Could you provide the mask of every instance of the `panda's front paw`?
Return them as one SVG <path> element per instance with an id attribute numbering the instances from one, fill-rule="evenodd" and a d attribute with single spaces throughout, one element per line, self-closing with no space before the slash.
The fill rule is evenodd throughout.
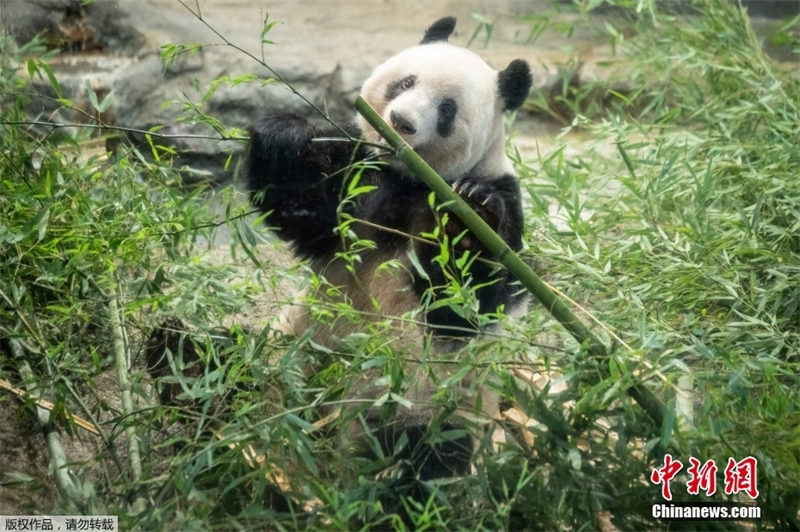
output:
<path id="1" fill-rule="evenodd" d="M 453 190 L 473 208 L 492 228 L 497 229 L 504 218 L 506 213 L 506 209 L 503 197 L 491 182 L 464 177 L 458 180 L 452 186 Z"/>

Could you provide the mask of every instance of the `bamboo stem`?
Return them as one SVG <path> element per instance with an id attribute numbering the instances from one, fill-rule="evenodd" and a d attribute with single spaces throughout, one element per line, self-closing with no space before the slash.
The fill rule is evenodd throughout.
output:
<path id="1" fill-rule="evenodd" d="M 74 475 L 70 470 L 68 465 L 70 461 L 65 451 L 58 431 L 54 424 L 50 422 L 50 415 L 51 411 L 37 404 L 35 408 L 37 417 L 43 431 L 50 455 L 54 475 L 59 491 L 79 509 L 84 509 L 86 502 L 82 496 L 79 488 L 73 480 Z M 17 360 L 18 364 L 17 368 L 23 381 L 36 382 L 33 376 L 33 372 L 25 358 L 24 351 L 19 341 L 12 338 L 9 342 L 11 353 Z M 35 383 L 31 384 L 32 390 L 32 395 L 38 395 Z"/>
<path id="2" fill-rule="evenodd" d="M 404 163 L 413 174 L 420 178 L 453 213 L 522 284 L 579 343 L 585 346 L 589 354 L 597 360 L 607 359 L 609 354 L 606 348 L 555 293 L 551 291 L 539 277 L 473 209 L 387 124 L 363 98 L 358 97 L 355 103 L 356 109 L 387 142 L 394 151 L 395 157 Z M 645 411 L 660 429 L 663 423 L 665 407 L 649 390 L 639 383 L 635 383 L 626 391 Z"/>
<path id="3" fill-rule="evenodd" d="M 128 421 L 124 431 L 128 443 L 131 466 L 132 478 L 135 484 L 138 484 L 142 476 L 142 468 L 138 437 L 135 427 L 131 421 L 134 409 L 131 391 L 131 386 L 128 374 L 130 366 L 125 333 L 119 308 L 117 290 L 114 290 L 109 299 L 110 324 L 113 338 L 113 347 L 123 410 L 123 414 Z M 145 500 L 139 496 L 134 501 L 133 506 L 134 512 L 139 513 L 145 509 Z"/>

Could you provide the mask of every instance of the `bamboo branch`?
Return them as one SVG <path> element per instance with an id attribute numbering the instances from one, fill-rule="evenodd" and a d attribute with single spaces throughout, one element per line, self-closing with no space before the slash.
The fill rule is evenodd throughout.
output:
<path id="1" fill-rule="evenodd" d="M 38 408 L 44 409 L 51 412 L 54 408 L 53 403 L 44 399 L 35 397 L 24 390 L 15 386 L 4 379 L 0 379 L 0 388 L 7 390 L 24 401 L 26 397 L 30 397 Z M 88 421 L 67 411 L 65 414 L 76 425 L 96 435 L 101 435 L 95 424 Z"/>
<path id="2" fill-rule="evenodd" d="M 579 343 L 585 346 L 589 354 L 594 358 L 601 361 L 609 357 L 608 350 L 579 319 L 570 309 L 538 276 L 470 206 L 387 124 L 363 98 L 358 97 L 355 104 L 357 110 L 388 143 L 394 151 L 394 156 L 405 164 L 413 174 L 420 178 L 436 195 L 486 247 L 506 269 L 514 275 L 522 284 Z M 663 424 L 665 413 L 665 407 L 651 391 L 639 383 L 635 383 L 627 389 L 627 393 L 638 403 L 660 428 Z"/>

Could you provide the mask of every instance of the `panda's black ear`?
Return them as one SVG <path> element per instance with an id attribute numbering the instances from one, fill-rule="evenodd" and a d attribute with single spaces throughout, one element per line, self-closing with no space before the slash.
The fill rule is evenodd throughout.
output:
<path id="1" fill-rule="evenodd" d="M 453 32 L 456 22 L 456 17 L 446 17 L 436 21 L 427 29 L 423 38 L 420 44 L 425 44 L 442 41 L 446 42 L 449 37 Z"/>
<path id="2" fill-rule="evenodd" d="M 533 80 L 529 66 L 525 60 L 517 59 L 511 62 L 505 70 L 499 72 L 498 79 L 498 87 L 500 96 L 504 103 L 504 110 L 514 110 L 519 108 L 526 100 L 532 85 Z"/>

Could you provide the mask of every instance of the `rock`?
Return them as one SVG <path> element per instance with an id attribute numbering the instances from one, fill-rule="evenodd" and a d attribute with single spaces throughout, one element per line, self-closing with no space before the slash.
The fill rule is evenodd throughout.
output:
<path id="1" fill-rule="evenodd" d="M 43 34 L 49 46 L 75 52 L 91 51 L 120 52 L 131 53 L 144 44 L 142 36 L 128 20 L 127 12 L 120 8 L 119 3 L 115 0 L 98 1 L 85 4 L 80 0 L 7 0 L 4 4 L 4 10 L 0 10 L 3 27 L 8 28 L 18 43 L 26 43 L 39 34 Z"/>
<path id="2" fill-rule="evenodd" d="M 747 10 L 750 16 L 756 16 L 780 19 L 800 15 L 800 3 L 796 0 L 743 0 L 742 4 Z"/>
<path id="3" fill-rule="evenodd" d="M 512 58 L 523 57 L 534 67 L 537 84 L 549 82 L 552 76 L 544 65 L 561 52 L 552 42 L 549 50 L 527 46 L 519 36 L 527 31 L 513 15 L 535 8 L 529 2 L 493 0 L 477 7 L 454 4 L 438 8 L 393 2 L 364 4 L 359 0 L 346 0 L 329 9 L 282 0 L 269 3 L 270 21 L 279 21 L 265 37 L 277 44 L 261 44 L 260 40 L 267 4 L 256 0 L 234 4 L 223 0 L 209 0 L 201 4 L 204 21 L 174 0 L 152 0 L 134 3 L 98 0 L 82 8 L 80 0 L 11 0 L 6 16 L 19 41 L 43 30 L 60 36 L 65 52 L 51 63 L 66 97 L 76 102 L 77 110 L 66 112 L 50 99 L 32 102 L 30 114 L 65 123 L 81 123 L 98 118 L 90 103 L 88 86 L 99 96 L 110 94 L 114 103 L 101 118 L 107 123 L 132 130 L 127 136 L 137 144 L 145 141 L 140 131 L 156 127 L 168 135 L 157 140 L 179 152 L 178 166 L 189 167 L 220 182 L 230 177 L 222 168 L 230 151 L 243 148 L 243 142 L 221 142 L 212 138 L 218 133 L 185 111 L 190 101 L 228 127 L 246 128 L 264 109 L 280 109 L 309 116 L 316 113 L 297 93 L 339 122 L 354 118 L 352 105 L 362 82 L 376 65 L 400 50 L 417 43 L 426 27 L 439 16 L 453 14 L 460 19 L 453 41 L 464 45 L 477 26 L 471 9 L 505 15 L 492 15 L 497 25 L 488 43 L 477 38 L 473 48 L 497 69 L 503 68 Z M 165 44 L 214 44 L 178 55 L 166 69 L 159 55 Z M 258 76 L 255 81 L 235 85 L 220 83 L 213 96 L 203 103 L 203 97 L 214 80 L 226 75 L 231 79 L 248 74 Z M 86 36 L 64 37 L 64 20 L 73 21 L 75 25 L 93 30 Z M 290 84 L 296 93 L 280 82 L 263 83 L 277 74 Z M 216 30 L 242 50 L 222 44 Z M 39 89 L 48 94 L 48 80 L 38 81 Z M 535 0 L 543 9 L 548 0 Z"/>
<path id="4" fill-rule="evenodd" d="M 207 0 L 201 3 L 202 13 L 193 13 L 174 0 L 149 0 L 140 2 L 96 1 L 83 6 L 81 0 L 7 0 L 3 22 L 21 42 L 43 30 L 66 51 L 51 64 L 67 97 L 77 102 L 78 112 L 56 112 L 60 106 L 45 100 L 32 102 L 30 114 L 64 122 L 82 122 L 98 118 L 89 102 L 87 85 L 99 95 L 112 93 L 113 106 L 100 118 L 119 127 L 143 130 L 165 125 L 171 136 L 159 140 L 182 154 L 178 165 L 196 166 L 220 182 L 230 176 L 222 169 L 229 150 L 241 149 L 243 144 L 200 138 L 196 135 L 216 135 L 215 131 L 185 113 L 186 102 L 200 103 L 213 81 L 221 76 L 237 77 L 253 73 L 258 79 L 248 83 L 218 85 L 215 94 L 202 105 L 202 111 L 218 118 L 226 127 L 244 128 L 268 107 L 313 116 L 313 108 L 281 83 L 263 84 L 275 74 L 262 65 L 262 60 L 318 108 L 326 110 L 337 122 L 353 118 L 352 102 L 372 68 L 398 51 L 417 43 L 426 27 L 440 16 L 453 15 L 459 19 L 452 41 L 464 46 L 475 33 L 471 48 L 499 70 L 516 58 L 525 58 L 532 67 L 536 94 L 554 102 L 561 91 L 563 71 L 574 69 L 574 82 L 580 84 L 603 78 L 608 67 L 599 66 L 612 57 L 608 44 L 599 35 L 580 30 L 570 38 L 552 32 L 544 34 L 533 45 L 527 42 L 532 26 L 519 15 L 550 13 L 551 0 L 485 0 L 474 5 L 448 1 L 434 7 L 423 3 L 409 4 L 393 0 L 365 3 L 361 0 L 344 0 L 331 4 L 252 0 L 232 3 L 228 0 Z M 196 53 L 183 53 L 166 69 L 158 55 L 166 44 L 203 44 Z M 522 133 L 541 128 L 531 122 L 553 119 L 551 114 L 533 113 L 531 105 L 518 114 L 517 127 Z M 749 2 L 750 8 L 765 10 L 761 4 L 769 4 L 783 14 L 794 0 L 768 2 Z M 276 44 L 261 43 L 261 31 L 268 12 L 270 21 L 278 21 L 264 38 Z M 491 39 L 486 39 L 486 29 L 471 14 L 481 12 L 492 25 Z M 565 11 L 558 15 L 565 22 L 576 16 Z M 225 45 L 219 35 L 229 39 L 238 49 Z M 142 141 L 142 134 L 131 133 L 133 141 Z M 47 91 L 47 80 L 38 84 Z"/>

